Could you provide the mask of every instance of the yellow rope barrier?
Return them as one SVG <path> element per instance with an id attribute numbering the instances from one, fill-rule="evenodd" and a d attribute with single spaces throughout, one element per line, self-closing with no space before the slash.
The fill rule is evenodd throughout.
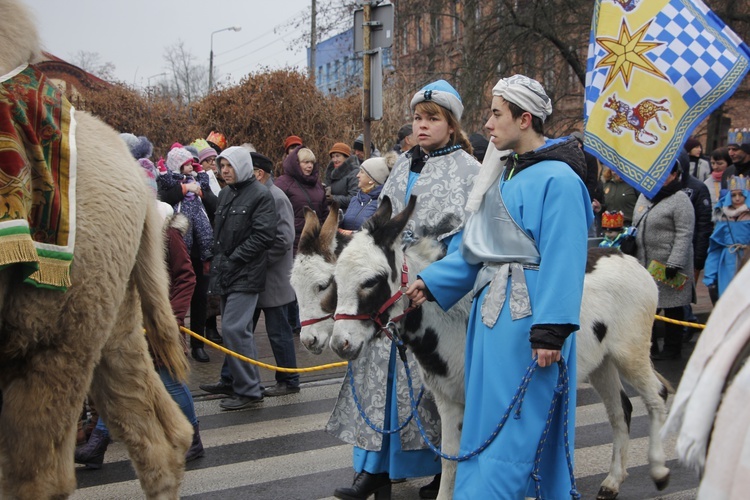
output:
<path id="1" fill-rule="evenodd" d="M 226 354 L 241 360 L 272 371 L 277 371 L 285 373 L 307 373 L 342 367 L 348 365 L 345 361 L 304 368 L 285 368 L 267 364 L 241 355 L 223 347 L 207 339 L 184 327 L 180 327 L 181 331 Z M 658 315 L 654 315 L 657 320 L 697 329 L 705 329 L 706 325 L 695 323 L 676 320 Z"/>
<path id="2" fill-rule="evenodd" d="M 347 366 L 348 363 L 345 361 L 304 368 L 285 368 L 267 364 L 241 355 L 223 347 L 207 339 L 184 327 L 180 327 L 181 331 L 188 334 L 210 346 L 226 354 L 241 360 L 272 371 L 277 371 L 285 373 L 306 373 Z"/>
<path id="3" fill-rule="evenodd" d="M 706 325 L 702 324 L 695 323 L 682 321 L 673 319 L 658 315 L 655 315 L 655 318 L 662 321 L 692 328 L 701 329 L 705 329 Z"/>

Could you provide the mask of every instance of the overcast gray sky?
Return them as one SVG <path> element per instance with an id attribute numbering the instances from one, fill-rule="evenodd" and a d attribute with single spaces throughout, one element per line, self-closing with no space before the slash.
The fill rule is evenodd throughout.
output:
<path id="1" fill-rule="evenodd" d="M 240 32 L 226 31 L 213 36 L 214 64 L 222 76 L 231 75 L 235 82 L 244 75 L 266 66 L 273 68 L 292 66 L 306 72 L 306 46 L 299 46 L 293 51 L 286 49 L 297 34 L 288 28 L 288 21 L 302 17 L 309 9 L 311 0 L 35 0 L 26 0 L 36 17 L 44 50 L 70 61 L 79 50 L 99 53 L 102 62 L 112 62 L 115 66 L 115 74 L 118 79 L 143 88 L 147 82 L 147 77 L 164 72 L 166 67 L 163 57 L 165 48 L 181 40 L 199 63 L 208 65 L 211 32 L 230 26 L 242 26 Z M 152 85 L 159 78 L 151 78 Z"/>

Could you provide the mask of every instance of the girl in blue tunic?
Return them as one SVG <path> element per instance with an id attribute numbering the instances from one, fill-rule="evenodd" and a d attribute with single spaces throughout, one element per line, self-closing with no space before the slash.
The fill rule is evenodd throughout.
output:
<path id="1" fill-rule="evenodd" d="M 412 194 L 417 196 L 417 205 L 405 229 L 416 237 L 424 236 L 425 229 L 445 244 L 449 252 L 457 247 L 457 235 L 464 226 L 465 216 L 464 207 L 480 165 L 472 155 L 470 143 L 460 127 L 460 120 L 463 109 L 459 93 L 449 84 L 441 79 L 424 87 L 412 98 L 413 128 L 418 145 L 399 157 L 383 187 L 381 196 L 388 196 L 392 203 L 394 215 L 402 211 Z M 391 479 L 434 475 L 440 472 L 440 461 L 423 441 L 413 420 L 399 433 L 380 435 L 368 427 L 362 420 L 353 401 L 348 377 L 344 382 L 335 408 L 326 428 L 328 432 L 354 445 L 353 461 L 356 474 L 352 487 L 335 489 L 334 496 L 343 499 L 364 499 L 374 493 L 389 492 Z M 369 418 L 388 430 L 394 429 L 409 416 L 411 410 L 405 373 L 393 344 L 385 337 L 370 343 L 364 356 L 351 363 L 358 396 Z M 420 405 L 420 416 L 433 443 L 439 441 L 440 421 L 431 395 L 426 394 Z M 439 482 L 438 477 L 420 490 L 420 498 L 436 498 Z M 419 372 L 413 355 L 406 351 L 415 385 L 420 386 Z"/>
<path id="2" fill-rule="evenodd" d="M 567 455 L 573 456 L 575 400 L 575 339 L 571 334 L 578 329 L 587 251 L 587 229 L 593 220 L 589 196 L 580 176 L 586 162 L 574 139 L 544 140 L 542 123 L 551 112 L 551 101 L 539 83 L 520 74 L 500 81 L 493 90 L 492 115 L 485 126 L 490 131 L 492 144 L 466 208 L 474 212 L 467 221 L 460 250 L 424 270 L 406 293 L 418 304 L 430 296 L 446 310 L 473 288 L 474 296 L 467 334 L 466 361 L 466 402 L 460 453 L 474 452 L 490 436 L 508 407 L 533 357 L 539 364 L 524 396 L 519 419 L 510 417 L 493 442 L 480 454 L 458 464 L 454 499 L 487 498 L 513 500 L 536 497 L 534 477 L 540 478 L 542 499 L 571 499 L 571 485 Z M 559 359 L 566 363 L 569 376 L 569 413 L 566 427 L 560 403 L 550 417 L 550 407 L 557 383 Z M 535 463 L 538 445 L 548 424 L 549 430 L 540 463 Z"/>
<path id="3" fill-rule="evenodd" d="M 729 190 L 720 200 L 716 210 L 720 213 L 713 233 L 710 238 L 708 254 L 704 269 L 704 282 L 715 299 L 720 297 L 739 269 L 739 265 L 747 251 L 747 247 L 750 242 L 750 188 L 750 179 L 732 175 L 728 182 Z"/>

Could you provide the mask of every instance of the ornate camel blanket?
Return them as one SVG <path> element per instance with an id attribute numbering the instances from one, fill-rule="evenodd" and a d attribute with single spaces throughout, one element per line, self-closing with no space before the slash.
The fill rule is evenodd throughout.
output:
<path id="1" fill-rule="evenodd" d="M 64 291 L 70 286 L 70 267 L 72 263 L 75 237 L 75 212 L 76 158 L 74 109 L 60 91 L 38 69 L 25 65 L 0 77 L 0 269 L 15 265 L 20 266 L 24 281 L 36 286 Z"/>

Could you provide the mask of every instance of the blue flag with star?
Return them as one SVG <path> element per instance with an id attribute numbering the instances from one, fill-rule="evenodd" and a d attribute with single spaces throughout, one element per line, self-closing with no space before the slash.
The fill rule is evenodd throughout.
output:
<path id="1" fill-rule="evenodd" d="M 605 165 L 613 169 L 627 182 L 650 198 L 659 191 L 686 140 L 697 125 L 734 93 L 750 67 L 750 48 L 700 0 L 596 0 L 588 55 L 585 97 L 585 147 Z"/>

